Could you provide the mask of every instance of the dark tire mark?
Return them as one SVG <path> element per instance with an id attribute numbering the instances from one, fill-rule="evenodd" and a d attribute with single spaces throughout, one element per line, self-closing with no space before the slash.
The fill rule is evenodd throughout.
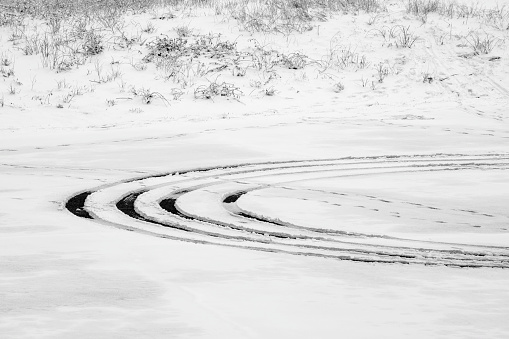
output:
<path id="1" fill-rule="evenodd" d="M 85 210 L 84 205 L 87 198 L 92 193 L 91 191 L 87 191 L 79 194 L 72 197 L 66 202 L 65 207 L 68 211 L 75 215 L 79 217 L 90 219 L 93 219 L 89 212 Z"/>
<path id="2" fill-rule="evenodd" d="M 222 198 L 222 205 L 237 221 L 232 223 L 220 221 L 210 217 L 190 214 L 178 207 L 178 199 L 183 195 L 204 187 L 212 186 L 225 181 L 232 175 L 240 181 L 266 176 L 270 178 L 278 175 L 320 173 L 340 171 L 343 165 L 348 170 L 367 171 L 365 175 L 375 175 L 380 173 L 425 172 L 442 170 L 507 168 L 509 156 L 504 154 L 464 155 L 455 154 L 451 155 L 437 154 L 431 155 L 399 156 L 395 155 L 358 158 L 350 157 L 334 159 L 255 163 L 194 169 L 130 179 L 78 194 L 67 201 L 64 207 L 78 217 L 102 220 L 100 216 L 87 209 L 95 206 L 87 205 L 85 201 L 101 189 L 158 178 L 166 185 L 168 181 L 190 185 L 196 180 L 211 178 L 220 180 L 194 186 L 185 190 L 175 190 L 157 202 L 161 209 L 172 215 L 176 222 L 161 221 L 144 212 L 142 204 L 138 212 L 134 204 L 143 194 L 149 192 L 156 186 L 145 185 L 118 198 L 114 204 L 116 208 L 130 218 L 152 225 L 186 232 L 175 235 L 159 234 L 132 226 L 118 227 L 165 238 L 202 244 L 211 244 L 262 251 L 294 254 L 372 263 L 391 263 L 437 265 L 460 267 L 496 267 L 509 268 L 509 248 L 497 246 L 454 244 L 396 238 L 384 235 L 374 235 L 299 226 L 268 217 L 253 215 L 239 209 L 236 202 L 250 190 L 231 192 Z M 252 228 L 255 224 L 271 225 L 272 229 L 280 227 L 281 231 L 265 231 L 261 228 Z M 197 240 L 184 234 L 198 234 L 206 240 Z M 387 204 L 392 201 L 377 199 Z M 399 217 L 399 212 L 393 212 L 395 217 Z M 317 234 L 311 237 L 305 233 Z M 372 194 L 367 198 L 376 199 Z M 420 207 L 420 204 L 407 203 Z M 358 206 L 366 209 L 371 206 Z M 331 192 L 343 196 L 346 194 Z M 436 223 L 445 223 L 439 219 Z M 457 245 L 457 250 L 450 248 Z M 433 209 L 439 208 L 424 206 Z"/>

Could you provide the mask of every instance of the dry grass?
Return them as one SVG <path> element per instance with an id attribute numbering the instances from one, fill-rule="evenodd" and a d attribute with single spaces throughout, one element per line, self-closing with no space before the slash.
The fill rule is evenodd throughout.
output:
<path id="1" fill-rule="evenodd" d="M 482 2 L 474 2 L 470 5 L 458 4 L 457 2 L 450 0 L 407 0 L 406 7 L 406 12 L 418 16 L 425 23 L 428 15 L 433 13 L 450 18 L 461 18 L 465 19 L 476 18 L 485 23 L 500 30 L 509 30 L 509 7 L 505 6 L 498 6 L 495 8 L 485 8 L 482 4 Z"/>

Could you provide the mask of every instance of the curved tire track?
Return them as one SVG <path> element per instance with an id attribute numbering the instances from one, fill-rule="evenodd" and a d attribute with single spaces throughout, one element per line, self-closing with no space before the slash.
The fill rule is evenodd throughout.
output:
<path id="1" fill-rule="evenodd" d="M 65 205 L 70 212 L 82 218 L 90 218 L 119 228 L 171 239 L 203 244 L 209 244 L 272 252 L 276 252 L 364 262 L 439 265 L 462 267 L 490 267 L 509 268 L 509 247 L 449 243 L 413 240 L 381 235 L 366 234 L 306 227 L 278 221 L 273 218 L 246 213 L 235 204 L 243 194 L 256 190 L 310 179 L 411 172 L 454 171 L 466 169 L 509 169 L 509 154 L 489 154 L 473 155 L 451 154 L 436 154 L 432 155 L 353 157 L 329 159 L 240 164 L 224 167 L 201 168 L 137 178 L 106 185 L 77 194 L 68 200 Z"/>

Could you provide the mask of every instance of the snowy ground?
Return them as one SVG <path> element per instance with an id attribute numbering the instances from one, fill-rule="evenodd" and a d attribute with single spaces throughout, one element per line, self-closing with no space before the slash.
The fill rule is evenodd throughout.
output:
<path id="1" fill-rule="evenodd" d="M 190 13 L 177 12 L 173 20 L 153 20 L 151 12 L 126 19 L 135 27 L 151 22 L 158 28 L 151 36 L 175 34 L 174 28 L 186 24 L 197 34 L 218 33 L 247 50 L 251 39 L 284 53 L 298 52 L 321 61 L 333 43 L 365 56 L 369 66 L 332 67 L 324 73 L 313 64 L 297 70 L 276 66 L 274 79 L 267 72 L 248 67 L 244 78 L 227 72 L 192 78 L 188 85 L 167 80 L 151 62 L 144 69 L 133 67 L 146 53 L 145 45 L 120 50 L 112 46 L 80 67 L 60 73 L 42 66 L 39 55 L 26 56 L 9 41 L 9 27 L 0 27 L 0 52 L 14 62 L 14 76 L 3 76 L 0 85 L 0 267 L 0 338 L 452 338 L 507 338 L 509 334 L 509 210 L 509 33 L 475 19 L 448 19 L 431 13 L 425 23 L 406 13 L 402 1 L 387 1 L 387 10 L 373 21 L 373 13 L 337 14 L 302 34 L 247 33 L 234 22 L 200 9 Z M 241 88 L 243 95 L 236 98 L 196 99 L 193 89 L 218 77 Z M 408 26 L 420 37 L 411 48 L 399 48 L 380 32 L 397 25 Z M 467 37 L 471 31 L 497 39 L 496 47 L 488 54 L 473 55 Z M 92 192 L 82 206 L 94 219 L 79 218 L 64 207 L 69 198 L 83 192 Z M 147 220 L 132 218 L 116 208 L 117 201 L 132 193 L 141 193 L 130 207 Z M 129 87 L 148 89 L 163 96 L 146 105 Z M 176 198 L 175 208 L 192 220 L 164 210 L 158 203 L 169 197 Z M 100 80 L 116 69 L 123 75 L 111 81 Z M 389 73 L 380 83 L 377 69 L 381 64 Z M 182 95 L 173 101 L 171 89 L 180 88 Z M 241 192 L 232 203 L 224 199 Z M 153 222 L 169 224 L 179 228 L 164 227 Z M 334 91 L 339 81 L 345 90 Z"/>

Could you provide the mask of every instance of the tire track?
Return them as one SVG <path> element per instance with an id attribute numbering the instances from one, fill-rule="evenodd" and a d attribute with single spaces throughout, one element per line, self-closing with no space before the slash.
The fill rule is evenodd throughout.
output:
<path id="1" fill-rule="evenodd" d="M 283 187 L 287 183 L 324 178 L 416 172 L 423 174 L 438 171 L 509 169 L 509 154 L 487 154 L 473 155 L 451 154 L 435 154 L 430 155 L 355 157 L 258 163 L 236 164 L 229 166 L 201 168 L 142 177 L 106 185 L 82 192 L 69 199 L 64 205 L 69 211 L 79 217 L 93 219 L 116 227 L 171 239 L 203 244 L 210 244 L 255 250 L 313 256 L 374 263 L 395 263 L 452 266 L 459 267 L 488 267 L 509 268 L 509 247 L 449 243 L 400 238 L 384 235 L 367 234 L 298 226 L 266 216 L 253 215 L 242 210 L 236 205 L 237 200 L 245 193 L 269 187 Z"/>

